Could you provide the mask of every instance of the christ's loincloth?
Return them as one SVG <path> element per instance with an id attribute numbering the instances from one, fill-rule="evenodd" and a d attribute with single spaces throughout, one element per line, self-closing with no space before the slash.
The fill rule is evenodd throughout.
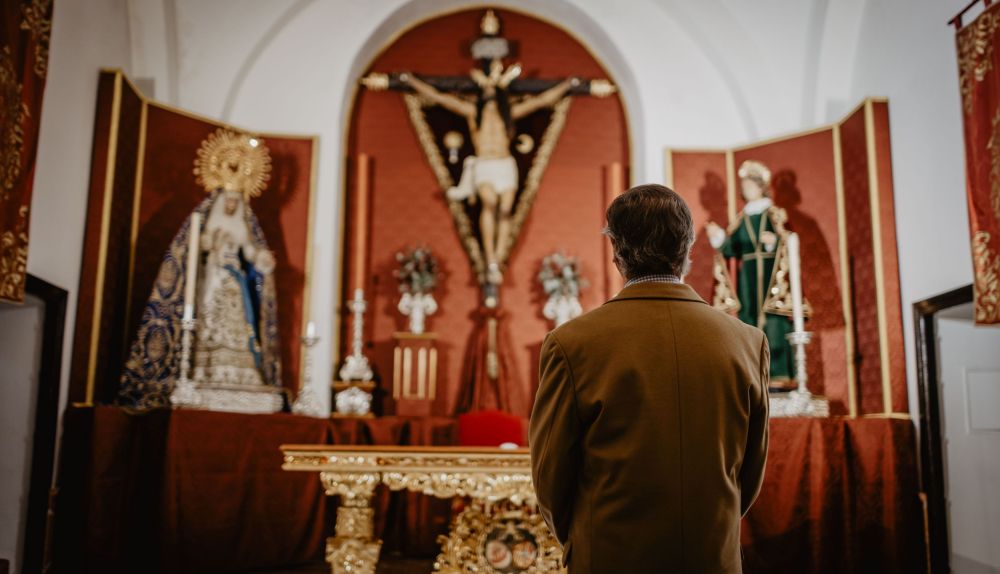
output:
<path id="1" fill-rule="evenodd" d="M 458 184 L 447 191 L 447 197 L 453 201 L 465 200 L 472 196 L 478 188 L 484 185 L 490 185 L 497 194 L 512 193 L 516 191 L 518 182 L 518 172 L 516 160 L 512 157 L 498 158 L 480 158 L 473 155 L 467 157 L 464 162 L 462 175 Z"/>

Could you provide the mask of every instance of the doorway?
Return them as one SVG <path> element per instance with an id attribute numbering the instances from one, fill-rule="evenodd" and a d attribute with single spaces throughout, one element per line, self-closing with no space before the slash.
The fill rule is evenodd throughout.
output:
<path id="1" fill-rule="evenodd" d="M 921 440 L 921 470 L 924 492 L 927 496 L 928 526 L 932 572 L 953 572 L 957 574 L 1000 574 L 1000 502 L 994 491 L 1000 480 L 1000 326 L 976 326 L 973 319 L 972 288 L 968 286 L 915 304 L 915 324 L 917 328 Z"/>

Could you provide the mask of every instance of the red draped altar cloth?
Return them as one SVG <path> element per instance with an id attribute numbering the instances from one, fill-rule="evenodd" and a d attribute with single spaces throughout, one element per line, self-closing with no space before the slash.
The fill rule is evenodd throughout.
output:
<path id="1" fill-rule="evenodd" d="M 914 427 L 912 421 L 896 418 L 822 419 L 771 419 L 770 444 L 764 484 L 760 496 L 743 521 L 742 536 L 746 574 L 781 572 L 804 574 L 869 572 L 910 574 L 926 572 L 923 511 L 919 500 Z"/>
<path id="2" fill-rule="evenodd" d="M 455 445 L 459 439 L 454 419 L 385 417 L 365 420 L 324 420 L 285 414 L 247 415 L 185 410 L 132 413 L 113 407 L 71 409 L 66 415 L 55 511 L 55 556 L 60 572 L 233 572 L 292 566 L 304 562 L 321 562 L 324 536 L 332 534 L 336 502 L 324 496 L 316 475 L 281 471 L 280 443 L 322 443 L 412 445 Z M 762 493 L 742 525 L 746 573 L 771 573 L 924 572 L 923 517 L 918 495 L 913 422 L 896 418 L 827 419 L 776 419 L 771 422 L 771 449 Z M 376 532 L 384 541 L 382 555 L 385 562 L 399 556 L 433 558 L 439 552 L 435 538 L 447 531 L 452 502 L 407 492 L 392 493 L 380 488 L 375 498 Z"/>
<path id="3" fill-rule="evenodd" d="M 1000 70 L 1000 53 L 996 49 L 1000 32 L 1000 6 L 987 4 L 986 10 L 971 23 L 957 32 L 957 51 L 965 136 L 967 193 L 974 272 L 974 293 L 975 319 L 977 324 L 1000 324 Z"/>

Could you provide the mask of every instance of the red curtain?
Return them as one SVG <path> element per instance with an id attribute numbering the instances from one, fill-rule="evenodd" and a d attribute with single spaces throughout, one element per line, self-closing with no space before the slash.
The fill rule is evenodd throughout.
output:
<path id="1" fill-rule="evenodd" d="M 0 156 L 0 300 L 23 302 L 29 235 L 29 214 L 43 94 L 46 76 L 53 6 L 53 0 L 4 1 L 0 14 Z"/>
<path id="2" fill-rule="evenodd" d="M 959 76 L 965 130 L 967 190 L 974 269 L 975 319 L 978 324 L 1000 324 L 1000 70 L 1000 52 L 997 47 L 1000 30 L 1000 4 L 989 7 L 975 20 L 957 32 L 957 50 L 959 62 Z"/>

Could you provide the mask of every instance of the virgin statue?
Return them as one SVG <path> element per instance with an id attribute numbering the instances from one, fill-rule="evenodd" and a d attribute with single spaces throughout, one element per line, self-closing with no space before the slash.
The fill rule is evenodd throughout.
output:
<path id="1" fill-rule="evenodd" d="M 121 403 L 139 407 L 153 407 L 177 404 L 220 410 L 251 412 L 274 412 L 282 408 L 274 271 L 276 262 L 248 200 L 261 194 L 269 178 L 270 158 L 262 142 L 250 136 L 220 129 L 202 143 L 194 171 L 209 196 L 186 218 L 164 256 L 122 375 Z M 184 346 L 184 328 L 193 331 L 193 341 Z M 184 397 L 179 399 L 175 389 L 179 384 L 185 387 Z"/>
<path id="2" fill-rule="evenodd" d="M 785 227 L 787 216 L 785 210 L 774 205 L 770 195 L 771 171 L 761 162 L 747 160 L 738 169 L 743 197 L 746 203 L 738 218 L 725 230 L 712 221 L 707 224 L 707 234 L 712 245 L 721 256 L 716 257 L 714 274 L 717 282 L 713 305 L 728 312 L 736 311 L 739 319 L 748 324 L 757 326 L 765 332 L 771 352 L 770 373 L 772 388 L 791 388 L 795 373 L 794 354 L 787 337 L 792 330 L 787 241 L 788 232 Z M 738 268 L 734 292 L 726 263 L 727 258 L 735 260 Z"/>

